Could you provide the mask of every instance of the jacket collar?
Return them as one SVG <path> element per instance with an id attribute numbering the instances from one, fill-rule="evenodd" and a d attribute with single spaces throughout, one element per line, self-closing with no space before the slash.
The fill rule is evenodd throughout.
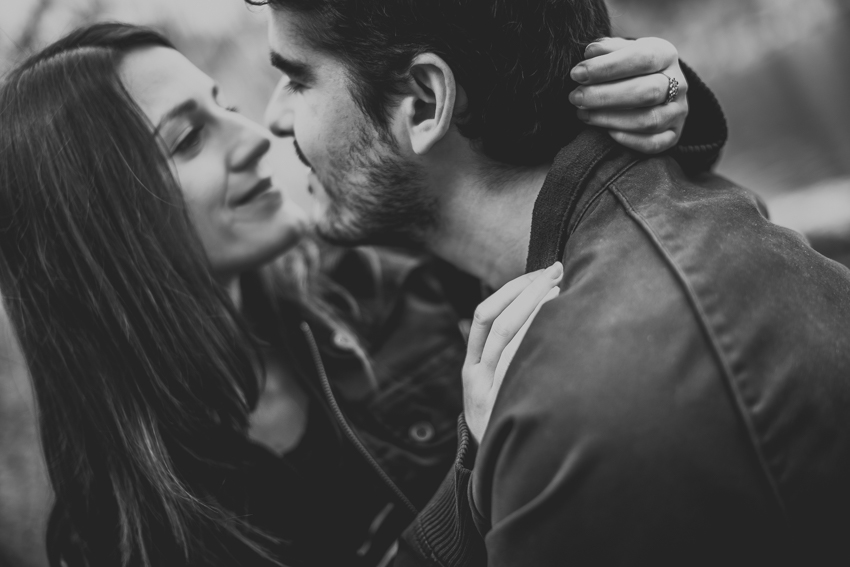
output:
<path id="1" fill-rule="evenodd" d="M 559 151 L 539 193 L 534 205 L 526 270 L 533 271 L 547 267 L 563 257 L 571 221 L 580 199 L 587 189 L 592 173 L 601 162 L 618 146 L 604 131 L 593 128 L 585 130 L 572 142 Z"/>

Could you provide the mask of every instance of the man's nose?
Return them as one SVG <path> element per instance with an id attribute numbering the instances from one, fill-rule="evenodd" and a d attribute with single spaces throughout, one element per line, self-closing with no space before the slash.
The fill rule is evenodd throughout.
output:
<path id="1" fill-rule="evenodd" d="M 289 78 L 283 77 L 278 83 L 265 110 L 264 117 L 264 123 L 269 130 L 277 137 L 289 137 L 293 136 L 293 130 L 294 114 L 289 104 L 292 95 L 288 92 L 287 85 Z"/>

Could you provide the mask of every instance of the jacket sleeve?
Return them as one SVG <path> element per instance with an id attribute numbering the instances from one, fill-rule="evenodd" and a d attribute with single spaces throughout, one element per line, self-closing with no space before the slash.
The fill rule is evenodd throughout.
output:
<path id="1" fill-rule="evenodd" d="M 728 138 L 728 129 L 724 113 L 715 95 L 702 80 L 687 64 L 679 62 L 688 83 L 689 114 L 686 120 L 682 135 L 677 146 L 670 150 L 670 154 L 689 175 L 709 171 L 718 160 Z"/>
<path id="2" fill-rule="evenodd" d="M 473 520 L 471 505 L 471 471 L 476 455 L 477 448 L 461 413 L 458 422 L 458 450 L 455 464 L 434 496 L 403 534 L 399 542 L 399 550 L 392 567 L 473 567 L 486 565 L 486 556 L 483 542 Z"/>

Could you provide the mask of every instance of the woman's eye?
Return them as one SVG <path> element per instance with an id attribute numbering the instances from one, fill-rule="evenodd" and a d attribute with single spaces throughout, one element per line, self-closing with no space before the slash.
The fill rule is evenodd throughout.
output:
<path id="1" fill-rule="evenodd" d="M 226 106 L 225 109 L 226 110 L 230 112 L 236 113 L 240 112 L 239 111 L 238 107 L 232 105 L 230 106 Z"/>
<path id="2" fill-rule="evenodd" d="M 184 153 L 192 149 L 198 145 L 200 141 L 202 129 L 201 125 L 196 127 L 192 127 L 188 132 L 177 144 L 174 149 L 174 154 Z"/>

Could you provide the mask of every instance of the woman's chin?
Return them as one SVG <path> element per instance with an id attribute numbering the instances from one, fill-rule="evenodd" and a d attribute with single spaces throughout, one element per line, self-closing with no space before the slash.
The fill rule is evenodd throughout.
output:
<path id="1" fill-rule="evenodd" d="M 278 241 L 275 251 L 270 259 L 284 254 L 296 247 L 309 232 L 309 226 L 306 217 L 299 219 L 287 226 L 287 230 L 283 233 Z"/>

